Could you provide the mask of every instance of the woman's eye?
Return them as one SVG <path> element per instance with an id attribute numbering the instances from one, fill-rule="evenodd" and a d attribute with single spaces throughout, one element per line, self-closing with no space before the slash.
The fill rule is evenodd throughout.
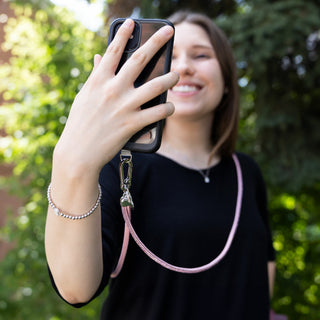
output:
<path id="1" fill-rule="evenodd" d="M 196 57 L 194 58 L 199 59 L 205 59 L 209 57 L 207 54 L 198 54 L 194 56 Z"/>

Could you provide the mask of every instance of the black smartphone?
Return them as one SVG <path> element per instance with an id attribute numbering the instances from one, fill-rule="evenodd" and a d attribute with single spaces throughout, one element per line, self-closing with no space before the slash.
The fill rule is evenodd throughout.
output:
<path id="1" fill-rule="evenodd" d="M 155 32 L 165 25 L 169 25 L 174 28 L 172 23 L 166 20 L 160 19 L 134 19 L 135 26 L 132 35 L 128 41 L 116 71 L 117 73 L 122 66 L 138 48 L 144 44 Z M 163 119 L 144 128 L 131 137 L 124 147 L 124 149 L 137 152 L 144 152 L 149 153 L 157 151 L 160 146 L 164 121 Z M 170 71 L 173 45 L 173 36 L 153 57 L 134 82 L 134 86 L 138 87 L 154 78 L 162 75 Z M 154 98 L 141 106 L 142 109 L 152 107 L 166 102 L 167 92 L 166 92 Z M 108 44 L 112 41 L 118 29 L 125 20 L 124 18 L 117 19 L 111 24 L 109 34 Z"/>

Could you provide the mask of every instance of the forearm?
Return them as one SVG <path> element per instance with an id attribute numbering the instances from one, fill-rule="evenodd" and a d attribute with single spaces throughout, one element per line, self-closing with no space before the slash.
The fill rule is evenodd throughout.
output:
<path id="1" fill-rule="evenodd" d="M 165 103 L 151 108 L 141 109 L 140 106 L 164 92 L 176 84 L 179 78 L 178 74 L 172 72 L 154 79 L 135 89 L 134 81 L 154 55 L 173 35 L 173 29 L 168 27 L 157 32 L 144 46 L 137 50 L 122 69 L 116 75 L 116 69 L 122 53 L 134 27 L 134 22 L 130 19 L 119 28 L 115 38 L 109 46 L 103 57 L 96 55 L 94 61 L 94 69 L 74 101 L 65 128 L 54 151 L 51 191 L 53 202 L 64 213 L 71 215 L 81 215 L 90 210 L 96 201 L 98 193 L 98 176 L 101 168 L 113 158 L 131 136 L 146 126 L 165 118 L 173 113 L 175 107 L 170 103 Z M 45 239 L 45 244 L 48 263 L 58 289 L 62 296 L 71 303 L 87 301 L 97 289 L 103 272 L 100 206 L 91 215 L 84 219 L 78 220 L 73 220 L 54 215 L 52 208 L 48 208 Z"/>
<path id="2" fill-rule="evenodd" d="M 103 268 L 102 257 L 101 222 L 101 212 L 99 205 L 91 215 L 84 219 L 76 220 L 67 219 L 56 215 L 50 206 L 48 209 L 45 238 L 45 243 L 47 260 L 55 282 L 60 293 L 68 302 L 73 303 L 85 302 L 90 299 L 98 287 L 101 280 Z M 65 213 L 72 215 L 80 215 L 89 211 L 97 200 L 98 192 L 98 182 L 97 175 L 79 171 L 78 176 L 76 173 L 78 169 L 74 167 L 71 169 L 66 165 L 64 169 L 59 168 L 59 161 L 53 168 L 51 196 L 56 206 Z"/>

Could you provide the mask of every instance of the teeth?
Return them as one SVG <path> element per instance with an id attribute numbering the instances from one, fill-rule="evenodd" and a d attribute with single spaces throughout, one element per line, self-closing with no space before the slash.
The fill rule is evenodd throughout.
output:
<path id="1" fill-rule="evenodd" d="M 193 86 L 183 85 L 181 86 L 175 86 L 172 90 L 172 91 L 177 92 L 192 92 L 197 90 L 197 87 Z"/>

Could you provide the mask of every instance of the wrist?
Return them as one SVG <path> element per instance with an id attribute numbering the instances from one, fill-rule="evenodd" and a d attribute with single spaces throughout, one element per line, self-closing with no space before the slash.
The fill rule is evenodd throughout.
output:
<path id="1" fill-rule="evenodd" d="M 99 170 L 94 169 L 86 163 L 78 161 L 69 156 L 64 156 L 56 152 L 53 157 L 53 163 L 50 189 L 48 188 L 50 195 L 54 200 L 57 208 L 59 208 L 59 212 L 66 214 L 78 215 L 89 210 L 97 199 L 98 188 L 99 176 Z M 59 214 L 60 216 L 64 216 L 63 214 Z"/>
<path id="2" fill-rule="evenodd" d="M 96 164 L 87 156 L 79 155 L 76 148 L 73 147 L 66 150 L 57 144 L 54 150 L 53 155 L 52 180 L 55 180 L 56 176 L 62 177 L 66 180 L 76 183 L 83 181 L 91 182 L 93 185 L 97 185 L 101 168 Z"/>
<path id="3" fill-rule="evenodd" d="M 102 191 L 100 185 L 98 185 L 98 196 L 96 201 L 92 207 L 86 213 L 75 215 L 68 213 L 62 211 L 55 203 L 52 198 L 51 193 L 51 184 L 49 184 L 47 191 L 47 196 L 48 202 L 54 213 L 59 217 L 59 216 L 67 219 L 75 220 L 79 220 L 84 219 L 91 215 L 97 208 L 99 206 L 102 195 Z"/>

